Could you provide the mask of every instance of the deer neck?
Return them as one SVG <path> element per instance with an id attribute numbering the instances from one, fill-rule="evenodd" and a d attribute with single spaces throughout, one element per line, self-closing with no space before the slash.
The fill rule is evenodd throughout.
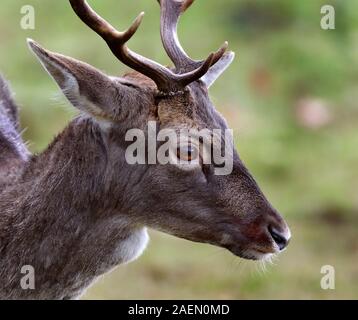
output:
<path id="1" fill-rule="evenodd" d="M 48 298 L 59 299 L 76 297 L 98 277 L 120 264 L 128 262 L 138 257 L 144 249 L 148 240 L 145 228 L 136 224 L 124 212 L 123 199 L 104 197 L 105 190 L 111 187 L 107 180 L 108 172 L 108 157 L 105 137 L 99 126 L 89 119 L 75 119 L 63 133 L 58 136 L 45 152 L 30 161 L 19 183 L 4 192 L 3 198 L 10 199 L 5 205 L 0 203 L 1 214 L 0 222 L 0 283 L 9 298 Z M 25 265 L 33 266 L 35 278 L 35 289 L 22 290 L 21 285 L 21 268 Z M 21 252 L 21 255 L 14 256 L 12 252 Z"/>

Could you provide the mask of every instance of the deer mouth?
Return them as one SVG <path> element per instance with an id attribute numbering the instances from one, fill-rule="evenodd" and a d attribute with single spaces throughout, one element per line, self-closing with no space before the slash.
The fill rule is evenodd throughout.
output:
<path id="1" fill-rule="evenodd" d="M 249 260 L 270 260 L 273 256 L 282 252 L 286 249 L 291 237 L 291 234 L 286 224 L 280 233 L 274 228 L 270 226 L 269 227 L 257 226 L 251 226 L 251 228 L 233 228 L 232 224 L 229 227 L 226 223 L 225 233 L 221 240 L 220 246 L 224 247 L 236 256 Z M 251 231 L 249 233 L 247 229 Z"/>
<path id="2" fill-rule="evenodd" d="M 236 256 L 247 260 L 252 260 L 256 261 L 263 260 L 269 260 L 275 255 L 279 253 L 279 251 L 274 248 L 270 249 L 272 250 L 267 249 L 251 248 L 243 248 L 242 246 L 238 245 L 225 245 L 224 247 Z"/>
<path id="3" fill-rule="evenodd" d="M 245 218 L 233 217 L 223 225 L 226 235 L 226 236 L 222 238 L 222 245 L 235 255 L 245 259 L 254 260 L 269 260 L 274 256 L 284 251 L 287 247 L 291 238 L 291 232 L 286 222 L 276 210 L 270 210 L 257 215 L 250 221 L 245 220 Z"/>

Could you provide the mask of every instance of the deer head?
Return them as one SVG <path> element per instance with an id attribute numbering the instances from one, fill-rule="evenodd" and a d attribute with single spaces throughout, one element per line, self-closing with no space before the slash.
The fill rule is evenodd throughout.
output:
<path id="1" fill-rule="evenodd" d="M 232 154 L 232 172 L 227 175 L 215 175 L 215 164 L 204 164 L 201 160 L 201 147 L 188 142 L 180 143 L 180 150 L 184 150 L 189 164 L 184 166 L 173 164 L 129 164 L 124 157 L 129 144 L 125 137 L 129 129 L 137 128 L 147 132 L 149 121 L 155 121 L 158 130 L 171 128 L 176 131 L 183 129 L 212 130 L 217 129 L 224 130 L 228 128 L 226 121 L 216 110 L 209 97 L 208 89 L 233 61 L 234 53 L 226 51 L 228 44 L 224 44 L 218 51 L 210 54 L 206 60 L 195 61 L 187 55 L 178 40 L 177 27 L 179 18 L 192 4 L 194 0 L 159 0 L 161 11 L 161 34 L 164 47 L 175 67 L 167 68 L 130 50 L 126 44 L 136 32 L 143 18 L 143 13 L 138 16 L 130 28 L 124 32 L 118 31 L 92 10 L 85 0 L 70 0 L 73 10 L 83 22 L 105 40 L 112 52 L 119 60 L 135 71 L 121 77 L 111 77 L 82 62 L 44 49 L 30 39 L 29 46 L 45 68 L 54 79 L 70 102 L 102 129 L 106 167 L 106 175 L 102 189 L 104 197 L 103 202 L 113 198 L 111 212 L 128 215 L 134 224 L 153 228 L 192 241 L 207 243 L 226 248 L 236 255 L 248 259 L 264 259 L 284 249 L 289 242 L 290 234 L 288 227 L 276 210 L 271 206 L 246 168 L 235 149 Z M 219 148 L 213 141 L 212 149 Z M 165 142 L 158 142 L 158 148 Z M 181 152 L 178 157 L 183 157 Z"/>

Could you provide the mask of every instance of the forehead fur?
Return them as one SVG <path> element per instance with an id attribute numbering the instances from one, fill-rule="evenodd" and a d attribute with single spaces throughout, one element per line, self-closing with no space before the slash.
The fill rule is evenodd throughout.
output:
<path id="1" fill-rule="evenodd" d="M 216 110 L 209 97 L 208 92 L 204 84 L 197 82 L 192 84 L 184 91 L 174 95 L 164 96 L 160 96 L 155 84 L 151 79 L 137 72 L 129 72 L 124 75 L 124 78 L 135 83 L 139 86 L 152 90 L 155 96 L 156 106 L 156 113 L 162 127 L 167 128 L 194 128 L 199 130 L 204 128 L 213 129 L 222 129 L 227 128 L 226 122 Z"/>

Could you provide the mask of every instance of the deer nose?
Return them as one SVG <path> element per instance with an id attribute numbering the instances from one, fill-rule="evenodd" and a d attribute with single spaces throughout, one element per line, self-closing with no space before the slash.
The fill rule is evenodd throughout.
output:
<path id="1" fill-rule="evenodd" d="M 287 227 L 286 229 L 285 227 L 285 231 L 279 231 L 275 228 L 271 226 L 269 226 L 269 232 L 281 251 L 286 248 L 290 240 L 291 234 L 290 236 L 290 232 Z"/>

